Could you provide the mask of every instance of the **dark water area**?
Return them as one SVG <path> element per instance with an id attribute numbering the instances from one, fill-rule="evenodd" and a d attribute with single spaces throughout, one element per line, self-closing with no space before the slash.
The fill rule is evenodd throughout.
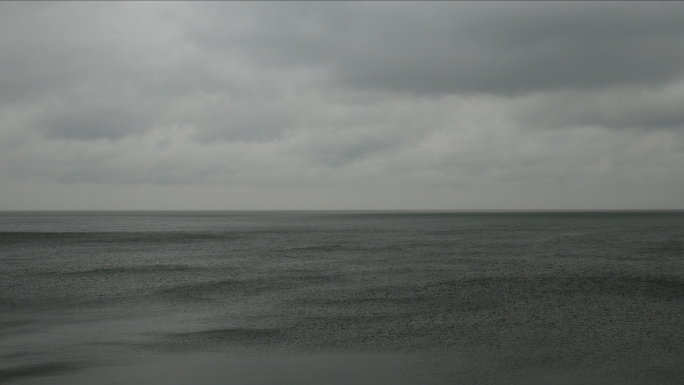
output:
<path id="1" fill-rule="evenodd" d="M 612 384 L 684 384 L 684 211 L 666 212 L 405 213 L 389 212 L 0 212 L 0 384 Z"/>

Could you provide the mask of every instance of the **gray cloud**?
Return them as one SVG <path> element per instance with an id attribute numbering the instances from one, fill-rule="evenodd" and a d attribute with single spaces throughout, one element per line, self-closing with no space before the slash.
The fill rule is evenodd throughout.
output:
<path id="1" fill-rule="evenodd" d="M 587 201 L 607 202 L 603 194 L 636 191 L 680 208 L 681 172 L 684 167 L 684 25 L 684 7 L 679 3 L 253 3 L 65 3 L 0 3 L 0 195 L 0 208 L 12 208 L 8 193 L 18 202 L 26 202 L 19 192 L 30 186 L 63 184 L 129 185 L 132 197 L 136 186 L 161 186 L 178 192 L 189 186 L 205 190 L 220 207 L 221 186 L 235 186 L 243 191 L 272 191 L 259 196 L 277 200 L 277 190 L 299 202 L 313 201 L 336 205 L 312 192 L 335 188 L 355 196 L 405 191 L 405 204 L 426 194 L 440 199 L 440 208 L 458 208 L 458 202 L 490 202 L 490 207 L 506 207 L 508 201 L 562 203 L 558 197 L 586 196 Z M 621 200 L 635 207 L 647 203 L 634 192 Z M 377 194 L 368 202 L 384 202 Z"/>
<path id="2" fill-rule="evenodd" d="M 238 52 L 258 65 L 322 67 L 339 83 L 353 87 L 372 87 L 383 90 L 424 94 L 465 93 L 489 93 L 511 95 L 530 92 L 566 89 L 596 89 L 626 85 L 661 85 L 684 76 L 684 51 L 678 48 L 684 44 L 683 8 L 677 4 L 555 3 L 491 4 L 446 3 L 396 4 L 365 4 L 345 3 L 332 5 L 264 4 L 240 10 L 238 23 L 230 23 L 235 9 L 218 3 L 209 7 L 210 19 L 193 24 L 192 35 L 198 43 L 212 48 Z"/>
<path id="3" fill-rule="evenodd" d="M 657 130 L 684 130 L 684 110 L 680 107 L 684 105 L 684 82 L 665 87 L 644 89 L 633 87 L 622 87 L 600 92 L 563 92 L 551 94 L 539 94 L 526 99 L 513 113 L 512 118 L 526 125 L 538 128 L 549 129 L 584 126 L 602 127 L 617 129 L 635 129 L 648 131 Z"/>
<path id="4" fill-rule="evenodd" d="M 45 117 L 39 121 L 36 125 L 47 132 L 47 138 L 90 139 L 104 138 L 111 139 L 118 139 L 132 132 L 140 131 L 146 121 L 126 110 L 106 108 L 100 109 L 86 109 L 79 111 L 72 111 L 64 113 L 53 114 Z"/>

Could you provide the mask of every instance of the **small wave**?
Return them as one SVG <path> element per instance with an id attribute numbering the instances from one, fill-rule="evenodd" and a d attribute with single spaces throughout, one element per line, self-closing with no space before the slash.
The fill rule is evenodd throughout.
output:
<path id="1" fill-rule="evenodd" d="M 154 265 L 132 266 L 115 267 L 91 269 L 92 270 L 76 271 L 60 273 L 63 275 L 78 276 L 109 274 L 146 274 L 153 273 L 170 272 L 194 270 L 201 270 L 200 268 L 183 265 L 171 265 L 158 264 Z"/>
<path id="2" fill-rule="evenodd" d="M 218 329 L 179 333 L 170 333 L 160 334 L 161 340 L 151 347 L 169 351 L 182 351 L 203 350 L 218 346 L 222 346 L 231 345 L 235 346 L 256 345 L 263 345 L 272 344 L 282 332 L 277 329 L 263 328 L 224 328 Z"/>
<path id="3" fill-rule="evenodd" d="M 0 381 L 8 381 L 26 377 L 44 376 L 74 372 L 83 369 L 84 365 L 80 363 L 66 362 L 46 362 L 48 363 L 35 364 L 18 366 L 2 369 L 0 369 Z"/>
<path id="4" fill-rule="evenodd" d="M 159 294 L 182 299 L 197 300 L 195 299 L 221 294 L 225 294 L 236 290 L 246 285 L 244 283 L 238 280 L 226 279 L 228 280 L 213 281 L 180 285 L 160 290 Z"/>
<path id="5" fill-rule="evenodd" d="M 279 329 L 265 328 L 220 328 L 222 329 L 217 329 L 180 333 L 168 333 L 164 336 L 168 338 L 191 339 L 238 340 L 251 340 L 275 335 L 279 333 Z"/>
<path id="6" fill-rule="evenodd" d="M 184 298 L 193 300 L 230 294 L 251 295 L 255 295 L 272 291 L 282 291 L 293 290 L 309 286 L 323 284 L 341 279 L 335 275 L 294 275 L 292 276 L 278 276 L 266 278 L 232 279 L 228 279 L 181 285 L 161 290 L 159 294 L 180 298 Z"/>
<path id="7" fill-rule="evenodd" d="M 0 231 L 0 239 L 4 244 L 13 245 L 40 242 L 61 244 L 65 242 L 72 244 L 90 244 L 94 243 L 105 244 L 116 244 L 124 242 L 128 244 L 183 244 L 196 242 L 219 241 L 235 241 L 243 238 L 248 235 L 238 232 L 199 232 L 165 231 L 156 232 L 152 231 L 144 231 L 140 232 L 134 231 L 64 231 L 54 230 L 49 232 L 35 231 Z"/>

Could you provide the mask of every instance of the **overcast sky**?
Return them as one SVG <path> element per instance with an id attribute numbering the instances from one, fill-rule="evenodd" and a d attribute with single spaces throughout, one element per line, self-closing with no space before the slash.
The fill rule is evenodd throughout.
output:
<path id="1" fill-rule="evenodd" d="M 379 2 L 273 3 L 1 2 L 0 7 L 0 209 L 443 209 L 447 210 L 546 209 L 684 209 L 684 2 L 579 2 L 573 3 Z"/>

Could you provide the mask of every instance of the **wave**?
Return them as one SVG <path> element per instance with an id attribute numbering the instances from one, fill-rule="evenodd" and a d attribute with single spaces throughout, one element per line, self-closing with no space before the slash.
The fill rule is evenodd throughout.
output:
<path id="1" fill-rule="evenodd" d="M 254 295 L 274 291 L 281 291 L 294 290 L 309 286 L 341 281 L 340 275 L 298 275 L 276 275 L 264 277 L 241 279 L 234 278 L 179 285 L 172 287 L 160 290 L 159 294 L 190 300 L 205 299 L 231 294 Z"/>
<path id="2" fill-rule="evenodd" d="M 82 363 L 66 362 L 49 362 L 45 363 L 24 365 L 0 369 L 0 381 L 6 381 L 15 380 L 19 378 L 41 376 L 45 376 L 68 373 L 81 370 L 85 367 Z"/>
<path id="3" fill-rule="evenodd" d="M 63 272 L 58 274 L 69 276 L 81 276 L 107 274 L 149 274 L 169 272 L 174 272 L 196 270 L 206 270 L 203 268 L 195 267 L 184 265 L 162 264 L 157 264 L 153 265 L 128 266 L 101 268 L 87 270 Z"/>
<path id="4" fill-rule="evenodd" d="M 248 235 L 248 232 L 197 232 L 175 231 L 149 231 L 145 232 L 137 231 L 81 231 L 77 232 L 67 231 L 36 232 L 16 231 L 0 231 L 0 241 L 6 245 L 39 242 L 56 242 L 61 243 L 67 241 L 72 244 L 97 242 L 102 244 L 123 242 L 132 243 L 177 243 L 202 242 L 214 240 L 223 241 L 232 241 L 241 239 Z"/>
<path id="5" fill-rule="evenodd" d="M 158 334 L 159 340 L 147 348 L 154 350 L 177 351 L 184 351 L 205 350 L 220 346 L 225 346 L 266 345 L 271 344 L 282 334 L 281 330 L 269 328 L 221 328 L 217 329 L 190 332 L 170 333 Z"/>

